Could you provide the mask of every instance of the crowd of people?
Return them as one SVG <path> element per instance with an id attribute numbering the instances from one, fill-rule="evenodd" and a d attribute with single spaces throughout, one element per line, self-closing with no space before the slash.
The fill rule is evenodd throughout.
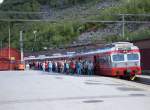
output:
<path id="1" fill-rule="evenodd" d="M 26 65 L 28 65 L 29 69 L 40 70 L 46 72 L 46 71 L 49 72 L 54 72 L 68 74 L 74 75 L 72 74 L 83 75 L 93 75 L 94 73 L 94 66 L 92 61 L 88 60 L 89 61 L 83 60 L 85 61 L 81 60 L 75 61 L 74 60 L 68 61 L 61 60 L 61 61 L 35 61 L 27 63 Z"/>

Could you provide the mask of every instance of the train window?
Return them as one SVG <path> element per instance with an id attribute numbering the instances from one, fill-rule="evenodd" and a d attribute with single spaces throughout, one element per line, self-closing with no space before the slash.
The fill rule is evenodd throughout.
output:
<path id="1" fill-rule="evenodd" d="M 139 55 L 137 54 L 127 54 L 127 59 L 131 61 L 132 60 L 139 60 Z"/>
<path id="2" fill-rule="evenodd" d="M 124 58 L 124 54 L 117 54 L 112 56 L 114 62 L 115 61 L 124 61 L 125 59 Z"/>

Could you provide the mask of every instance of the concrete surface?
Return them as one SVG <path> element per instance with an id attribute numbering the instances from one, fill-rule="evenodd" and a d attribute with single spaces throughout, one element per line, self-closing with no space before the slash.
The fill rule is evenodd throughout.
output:
<path id="1" fill-rule="evenodd" d="M 145 84 L 150 86 L 150 76 L 148 75 L 137 75 L 137 77 L 135 81 L 140 83 Z M 150 88 L 149 87 L 149 89 L 150 89 Z"/>
<path id="2" fill-rule="evenodd" d="M 123 83 L 120 81 L 116 81 L 119 79 L 114 79 L 106 77 L 100 77 L 94 76 L 90 77 L 84 76 L 70 76 L 62 75 L 54 73 L 46 73 L 38 71 L 20 71 L 22 72 L 16 71 L 9 71 L 5 72 L 0 72 L 0 110 L 150 110 L 150 91 L 146 90 L 141 88 L 143 87 L 138 88 L 137 83 L 136 87 L 130 82 Z"/>

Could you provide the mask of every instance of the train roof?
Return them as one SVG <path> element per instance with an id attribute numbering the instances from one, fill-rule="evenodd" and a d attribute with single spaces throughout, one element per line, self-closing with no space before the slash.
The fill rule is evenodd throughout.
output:
<path id="1" fill-rule="evenodd" d="M 26 61 L 33 60 L 43 60 L 46 59 L 44 60 L 49 59 L 56 59 L 60 58 L 73 57 L 75 55 L 53 55 L 51 56 L 45 56 L 31 57 L 26 57 L 25 59 Z"/>
<path id="2" fill-rule="evenodd" d="M 133 43 L 127 42 L 113 42 L 115 43 L 107 44 L 103 47 L 112 47 L 125 46 L 134 46 Z"/>
<path id="3" fill-rule="evenodd" d="M 68 57 L 72 58 L 71 57 L 77 56 L 90 55 L 95 54 L 108 52 L 113 50 L 117 48 L 115 47 L 120 47 L 118 48 L 123 47 L 133 47 L 130 49 L 138 49 L 138 47 L 134 46 L 133 43 L 127 42 L 114 42 L 116 43 L 107 44 L 103 47 L 96 50 L 91 51 L 87 52 L 75 53 L 77 52 L 70 52 L 64 55 L 65 54 L 55 54 L 51 56 L 40 56 L 33 58 L 29 58 L 31 57 L 24 59 L 27 60 L 36 60 L 51 59 L 64 58 Z"/>

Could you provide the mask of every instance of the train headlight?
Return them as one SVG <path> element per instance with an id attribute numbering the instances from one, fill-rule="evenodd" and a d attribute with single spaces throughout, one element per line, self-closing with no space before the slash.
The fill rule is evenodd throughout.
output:
<path id="1" fill-rule="evenodd" d="M 116 75 L 119 75 L 120 73 L 121 72 L 117 70 L 116 73 Z"/>

